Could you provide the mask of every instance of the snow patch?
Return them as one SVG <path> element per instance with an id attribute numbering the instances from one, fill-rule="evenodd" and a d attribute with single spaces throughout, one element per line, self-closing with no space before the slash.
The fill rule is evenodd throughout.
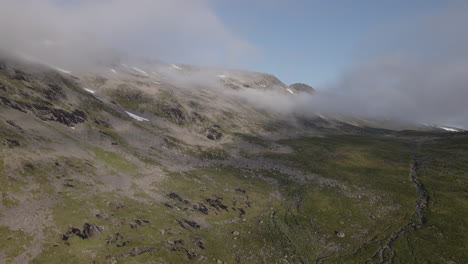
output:
<path id="1" fill-rule="evenodd" d="M 70 71 L 68 71 L 58 67 L 55 67 L 55 69 L 63 73 L 71 75 L 73 73 Z"/>
<path id="2" fill-rule="evenodd" d="M 328 120 L 328 118 L 321 114 L 318 114 L 316 115 L 325 120 Z"/>
<path id="3" fill-rule="evenodd" d="M 227 77 L 226 75 L 218 75 L 219 78 L 223 79 Z"/>
<path id="4" fill-rule="evenodd" d="M 156 81 L 155 81 L 153 83 L 158 85 L 162 84 L 160 82 Z"/>
<path id="5" fill-rule="evenodd" d="M 459 130 L 451 128 L 440 126 L 438 127 L 446 131 L 453 132 L 461 132 Z"/>
<path id="6" fill-rule="evenodd" d="M 148 74 L 144 71 L 136 67 L 132 67 L 133 70 L 146 76 L 148 76 Z"/>
<path id="7" fill-rule="evenodd" d="M 117 71 L 114 69 L 110 69 L 110 70 L 112 73 L 117 74 Z"/>
<path id="8" fill-rule="evenodd" d="M 172 64 L 171 63 L 170 68 L 177 70 L 182 70 L 182 68 L 174 64 Z"/>
<path id="9" fill-rule="evenodd" d="M 293 90 L 292 92 L 292 90 L 288 88 L 286 89 L 289 93 L 294 94 L 295 94 Z"/>
<path id="10" fill-rule="evenodd" d="M 141 122 L 144 121 L 149 121 L 148 119 L 141 117 L 132 113 L 126 111 L 127 114 L 134 119 Z"/>
<path id="11" fill-rule="evenodd" d="M 92 90 L 87 88 L 83 88 L 84 90 L 92 94 L 95 94 L 96 92 Z"/>
<path id="12" fill-rule="evenodd" d="M 126 64 L 122 64 L 120 65 L 129 70 L 131 70 L 131 68 Z"/>

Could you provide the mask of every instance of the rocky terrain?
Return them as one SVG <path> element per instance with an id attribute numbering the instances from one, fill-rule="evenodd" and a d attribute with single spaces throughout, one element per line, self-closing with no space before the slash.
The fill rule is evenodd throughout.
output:
<path id="1" fill-rule="evenodd" d="M 302 92 L 309 93 L 314 93 L 315 91 L 316 90 L 312 87 L 306 84 L 300 83 L 296 83 L 289 86 L 289 88 L 293 91 L 297 92 L 298 93 Z"/>
<path id="2" fill-rule="evenodd" d="M 97 67 L 86 72 L 74 72 L 19 59 L 0 58 L 0 263 L 375 263 L 467 263 L 467 233 L 468 133 L 451 128 L 386 122 L 347 116 L 273 112 L 246 99 L 252 92 L 270 92 L 286 97 L 317 93 L 312 87 L 302 84 L 288 86 L 272 75 L 235 70 L 215 69 L 156 62 L 134 65 L 129 62 Z"/>

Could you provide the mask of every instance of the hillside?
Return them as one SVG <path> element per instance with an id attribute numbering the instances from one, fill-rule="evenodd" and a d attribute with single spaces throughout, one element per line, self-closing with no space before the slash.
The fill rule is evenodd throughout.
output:
<path id="1" fill-rule="evenodd" d="M 468 133 L 410 124 L 389 124 L 380 120 L 366 120 L 356 117 L 273 112 L 245 99 L 253 92 L 266 91 L 287 96 L 302 96 L 288 92 L 289 87 L 270 74 L 151 62 L 142 66 L 120 63 L 83 72 L 75 72 L 21 60 L 2 58 L 0 64 L 0 263 L 460 263 L 466 263 L 467 225 Z"/>

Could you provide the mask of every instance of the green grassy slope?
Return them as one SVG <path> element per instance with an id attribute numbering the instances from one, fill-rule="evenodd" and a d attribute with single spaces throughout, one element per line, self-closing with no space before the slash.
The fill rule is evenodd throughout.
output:
<path id="1" fill-rule="evenodd" d="M 294 175 L 278 171 L 216 166 L 182 172 L 169 172 L 165 180 L 151 186 L 153 192 L 163 195 L 164 199 L 156 201 L 135 186 L 136 194 L 132 199 L 118 191 L 90 193 L 88 183 L 74 181 L 74 187 L 63 190 L 56 197 L 59 201 L 50 208 L 55 226 L 47 232 L 47 240 L 40 255 L 33 259 L 32 263 L 89 263 L 93 261 L 104 263 L 110 259 L 119 263 L 184 263 L 188 262 L 213 263 L 213 259 L 234 263 L 357 263 L 361 262 L 378 263 L 378 258 L 369 260 L 386 242 L 393 233 L 407 224 L 413 216 L 417 192 L 409 179 L 411 154 L 414 150 L 421 161 L 419 177 L 429 196 L 429 203 L 424 212 L 424 221 L 420 228 L 405 231 L 392 244 L 395 254 L 394 263 L 441 263 L 445 262 L 462 263 L 466 260 L 466 191 L 468 146 L 466 137 L 454 138 L 440 138 L 433 142 L 423 142 L 418 151 L 413 140 L 348 136 L 332 136 L 284 140 L 277 143 L 291 146 L 295 150 L 289 154 L 265 153 L 260 155 L 308 173 L 309 177 L 299 178 Z M 94 149 L 98 161 L 130 177 L 135 177 L 135 166 L 114 154 Z M 71 226 L 81 228 L 88 221 L 103 228 L 101 236 L 85 239 L 74 236 L 64 242 L 62 236 Z M 33 169 L 24 173 L 34 176 L 43 190 L 36 190 L 38 197 L 47 189 L 54 193 L 53 187 L 49 186 L 47 177 L 54 177 L 58 172 L 33 163 Z M 15 243 L 6 241 L 2 242 L 2 252 L 10 256 L 26 246 L 28 239 L 16 235 Z M 16 206 L 4 196 L 2 200 L 6 208 Z M 81 162 L 64 157 L 70 167 Z M 91 170 L 87 172 L 99 179 L 99 173 Z"/>

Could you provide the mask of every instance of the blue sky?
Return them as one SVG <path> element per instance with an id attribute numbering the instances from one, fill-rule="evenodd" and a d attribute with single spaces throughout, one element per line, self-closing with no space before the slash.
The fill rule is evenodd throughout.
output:
<path id="1" fill-rule="evenodd" d="M 366 51 L 361 48 L 366 42 L 372 41 L 374 33 L 391 25 L 405 21 L 411 23 L 412 18 L 433 12 L 448 5 L 450 1 L 418 0 L 407 1 L 403 0 L 360 0 L 356 1 L 336 0 L 327 1 L 299 0 L 284 1 L 280 0 L 238 0 L 234 1 L 226 0 L 215 1 L 215 10 L 224 24 L 236 34 L 247 40 L 255 46 L 258 55 L 243 63 L 243 67 L 250 69 L 274 74 L 287 83 L 304 82 L 319 87 L 333 81 L 346 69 L 351 67 L 360 55 Z"/>

